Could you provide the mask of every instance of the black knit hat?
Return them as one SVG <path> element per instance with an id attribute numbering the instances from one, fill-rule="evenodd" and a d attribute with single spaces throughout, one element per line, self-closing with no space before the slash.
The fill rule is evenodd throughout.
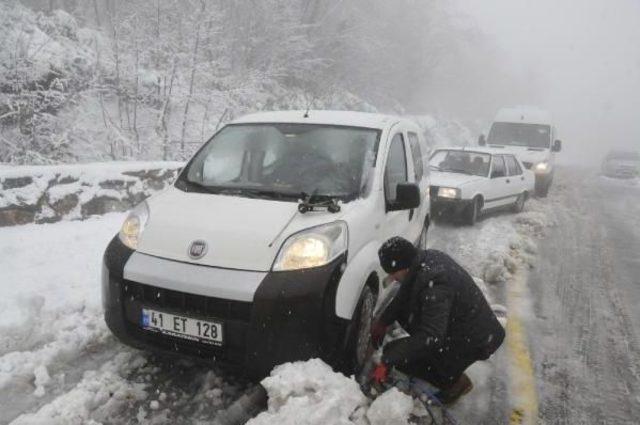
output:
<path id="1" fill-rule="evenodd" d="M 378 252 L 380 263 L 385 272 L 389 274 L 396 272 L 400 270 L 409 268 L 417 254 L 417 250 L 412 243 L 405 239 L 400 237 L 392 237 L 382 245 Z"/>

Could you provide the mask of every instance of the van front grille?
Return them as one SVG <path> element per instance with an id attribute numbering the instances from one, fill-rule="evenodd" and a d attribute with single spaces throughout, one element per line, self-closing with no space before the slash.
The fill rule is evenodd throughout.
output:
<path id="1" fill-rule="evenodd" d="M 249 323 L 251 316 L 252 303 L 218 298 L 192 294 L 161 288 L 130 281 L 125 281 L 123 287 L 123 294 L 126 301 L 138 302 L 145 306 L 181 312 L 187 315 L 233 320 L 238 320 Z"/>

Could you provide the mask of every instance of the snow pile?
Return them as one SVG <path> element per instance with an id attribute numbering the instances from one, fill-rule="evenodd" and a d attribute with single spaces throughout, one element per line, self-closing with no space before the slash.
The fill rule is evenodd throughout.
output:
<path id="1" fill-rule="evenodd" d="M 0 226 L 7 226 L 32 222 L 53 222 L 65 219 L 82 219 L 92 215 L 115 211 L 124 211 L 156 192 L 162 189 L 176 177 L 177 171 L 183 164 L 179 162 L 115 162 L 77 165 L 55 166 L 20 166 L 0 169 Z"/>
<path id="2" fill-rule="evenodd" d="M 374 400 L 367 412 L 367 418 L 372 425 L 395 425 L 408 424 L 408 420 L 414 409 L 414 400 L 410 397 L 395 388 L 392 388 Z"/>
<path id="3" fill-rule="evenodd" d="M 288 363 L 276 367 L 272 372 L 270 377 L 263 379 L 262 384 L 269 394 L 269 404 L 268 411 L 264 412 L 248 422 L 248 425 L 269 425 L 276 423 L 284 425 L 313 424 L 346 424 L 363 423 L 362 419 L 368 400 L 361 391 L 356 381 L 334 372 L 330 367 L 320 360 L 314 359 L 305 362 Z"/>
<path id="4" fill-rule="evenodd" d="M 264 425 L 276 423 L 284 425 L 322 425 L 326 424 L 389 425 L 408 424 L 411 416 L 419 417 L 427 414 L 422 404 L 395 388 L 390 389 L 376 398 L 372 403 L 362 392 L 356 381 L 332 370 L 328 365 L 317 358 L 308 361 L 288 363 L 276 367 L 268 378 L 263 379 L 262 384 L 267 391 L 269 398 L 268 410 L 249 421 L 247 425 Z"/>
<path id="5" fill-rule="evenodd" d="M 147 396 L 146 385 L 142 383 L 132 383 L 122 377 L 145 363 L 143 356 L 129 352 L 117 354 L 114 359 L 105 363 L 97 370 L 87 372 L 75 388 L 45 405 L 34 413 L 22 415 L 12 422 L 15 425 L 67 425 L 95 423 L 112 419 L 113 413 L 118 411 L 124 406 L 136 400 L 144 400 Z"/>

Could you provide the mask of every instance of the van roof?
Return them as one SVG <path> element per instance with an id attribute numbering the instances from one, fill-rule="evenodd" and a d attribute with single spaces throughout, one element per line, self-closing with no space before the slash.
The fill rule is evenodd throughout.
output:
<path id="1" fill-rule="evenodd" d="M 395 123 L 405 119 L 396 116 L 373 113 L 349 111 L 309 110 L 308 117 L 305 117 L 306 110 L 289 110 L 287 111 L 277 111 L 263 112 L 246 115 L 233 120 L 231 124 L 250 123 L 297 123 L 320 124 L 384 129 Z"/>
<path id="2" fill-rule="evenodd" d="M 547 111 L 536 107 L 526 106 L 518 106 L 520 107 L 508 108 L 504 108 L 499 110 L 494 120 L 496 122 L 522 123 L 533 124 L 543 124 L 552 125 L 552 115 Z"/>

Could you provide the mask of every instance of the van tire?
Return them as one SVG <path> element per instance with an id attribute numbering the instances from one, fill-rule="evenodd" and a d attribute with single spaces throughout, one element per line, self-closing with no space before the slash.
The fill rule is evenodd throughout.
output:
<path id="1" fill-rule="evenodd" d="M 372 323 L 374 311 L 377 299 L 376 295 L 370 286 L 366 284 L 363 289 L 352 319 L 352 326 L 350 326 L 349 338 L 345 355 L 345 360 L 349 373 L 357 373 L 365 366 L 367 352 L 370 345 L 370 331 Z"/>
<path id="2" fill-rule="evenodd" d="M 537 197 L 541 197 L 542 198 L 547 197 L 551 185 L 551 181 L 547 181 L 549 182 L 539 182 L 541 183 L 536 182 L 535 187 L 535 192 Z"/>

